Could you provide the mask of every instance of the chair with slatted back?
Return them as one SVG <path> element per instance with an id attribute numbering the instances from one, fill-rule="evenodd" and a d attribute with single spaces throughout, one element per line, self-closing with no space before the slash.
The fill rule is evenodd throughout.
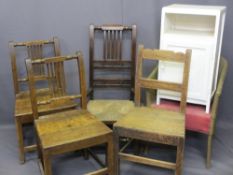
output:
<path id="1" fill-rule="evenodd" d="M 21 163 L 25 163 L 25 153 L 30 151 L 34 151 L 37 145 L 31 145 L 25 146 L 24 142 L 24 138 L 23 125 L 25 124 L 32 123 L 33 121 L 30 98 L 27 85 L 28 81 L 24 60 L 25 58 L 35 59 L 42 58 L 46 56 L 60 56 L 60 51 L 59 40 L 56 36 L 49 40 L 36 40 L 24 42 L 12 42 L 14 41 L 9 42 L 10 55 L 12 70 L 13 82 L 14 86 L 15 98 L 15 121 L 18 140 L 19 148 L 19 158 Z M 44 68 L 40 65 L 38 65 L 33 68 L 37 73 L 37 78 L 38 80 L 47 78 L 44 75 Z M 38 93 L 42 96 L 48 96 L 48 88 L 43 89 L 39 88 Z M 62 70 L 62 67 L 58 68 Z M 40 112 L 46 112 L 45 110 Z"/>
<path id="2" fill-rule="evenodd" d="M 42 161 L 41 167 L 45 175 L 52 175 L 51 160 L 53 156 L 86 148 L 87 148 L 101 144 L 107 144 L 107 153 L 106 160 L 107 167 L 104 167 L 90 174 L 108 174 L 113 175 L 114 168 L 113 167 L 113 138 L 112 131 L 94 116 L 86 111 L 87 99 L 83 60 L 81 52 L 75 56 L 64 56 L 40 59 L 38 60 L 27 59 L 26 62 L 29 80 L 31 99 L 35 127 L 38 138 L 38 147 L 39 157 Z M 47 80 L 49 84 L 49 88 L 51 93 L 50 97 L 46 98 L 41 98 L 36 92 L 36 75 L 33 67 L 36 65 L 42 65 L 45 69 Z M 51 113 L 47 115 L 41 115 L 38 110 L 42 108 L 49 109 L 62 103 L 67 103 L 67 101 L 76 102 L 78 107 L 75 109 L 67 110 L 60 112 Z M 56 70 L 56 67 L 64 64 L 65 69 L 65 73 Z M 66 93 L 63 88 L 56 88 L 61 84 L 62 87 L 66 86 L 67 88 Z M 61 81 L 55 77 L 60 76 L 62 81 Z"/>
<path id="3" fill-rule="evenodd" d="M 142 45 L 139 50 L 139 54 L 137 62 L 135 89 L 135 99 L 136 107 L 122 118 L 115 123 L 113 127 L 114 135 L 115 135 L 114 140 L 117 148 L 115 149 L 117 170 L 119 174 L 119 160 L 122 159 L 138 163 L 175 170 L 175 175 L 180 175 L 182 172 L 183 155 L 185 136 L 185 117 L 184 115 L 186 106 L 187 92 L 189 73 L 191 50 L 187 50 L 186 53 L 177 53 L 170 51 L 146 49 L 145 50 Z M 119 137 L 125 137 L 142 141 L 162 144 L 175 146 L 177 149 L 176 163 L 170 162 L 130 154 L 123 151 L 119 152 Z M 141 88 L 150 89 L 160 89 L 181 92 L 180 110 L 176 112 L 172 111 L 140 106 L 141 104 Z M 183 68 L 183 78 L 181 83 L 168 82 L 151 79 L 144 75 L 144 66 L 142 66 L 146 60 L 153 61 L 157 60 L 162 61 L 177 62 L 184 65 Z"/>
<path id="4" fill-rule="evenodd" d="M 130 93 L 130 99 L 132 100 L 134 97 L 134 84 L 136 52 L 136 25 L 129 26 L 119 25 L 104 25 L 100 26 L 90 25 L 90 34 L 89 32 L 90 40 L 90 46 L 89 50 L 90 62 L 90 88 L 89 95 L 91 100 L 94 96 L 94 89 L 98 88 L 102 89 L 103 88 L 120 88 L 129 89 Z M 125 100 L 117 100 L 95 99 L 88 102 L 88 110 L 95 115 L 102 121 L 106 123 L 110 124 L 114 123 L 117 119 L 121 117 L 128 111 L 132 108 L 133 104 L 131 101 Z M 123 52 L 124 48 L 127 48 L 130 54 L 130 58 L 125 58 L 126 53 Z M 107 91 L 103 92 L 107 94 Z"/>

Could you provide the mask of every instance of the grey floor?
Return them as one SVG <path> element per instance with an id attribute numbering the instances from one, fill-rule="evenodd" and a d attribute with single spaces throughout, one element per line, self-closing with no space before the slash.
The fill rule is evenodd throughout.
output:
<path id="1" fill-rule="evenodd" d="M 233 175 L 233 143 L 232 136 L 233 126 L 228 122 L 220 121 L 217 126 L 216 133 L 213 142 L 213 149 L 212 166 L 209 170 L 205 168 L 205 159 L 206 137 L 200 134 L 192 133 L 187 133 L 186 145 L 185 150 L 184 166 L 183 175 Z M 18 164 L 18 154 L 16 137 L 16 133 L 14 125 L 0 126 L 0 175 L 40 175 L 40 171 L 37 162 L 35 154 L 27 154 L 27 162 L 23 165 Z M 57 157 L 53 160 L 53 175 L 78 175 L 100 168 L 93 159 L 85 160 L 77 151 L 76 153 L 68 154 Z M 123 161 L 121 164 L 121 175 L 168 175 L 173 174 L 173 172 L 171 171 L 153 167 L 135 164 Z M 168 152 L 156 147 L 151 146 L 148 153 L 153 156 L 161 156 L 165 159 L 174 159 L 176 154 Z M 103 155 L 98 151 L 100 156 L 104 159 Z M 171 154 L 164 154 L 169 153 Z"/>

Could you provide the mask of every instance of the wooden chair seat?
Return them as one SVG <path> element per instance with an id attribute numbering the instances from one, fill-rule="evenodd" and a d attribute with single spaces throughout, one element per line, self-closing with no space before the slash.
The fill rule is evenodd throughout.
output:
<path id="1" fill-rule="evenodd" d="M 64 147 L 65 145 L 72 144 L 76 144 L 76 148 L 78 147 L 82 148 L 81 142 L 85 142 L 87 139 L 91 144 L 84 147 L 93 146 L 91 141 L 91 139 L 96 140 L 100 139 L 99 142 L 106 141 L 108 136 L 111 136 L 112 132 L 108 127 L 101 122 L 96 119 L 93 115 L 84 110 L 69 110 L 71 111 L 62 112 L 43 116 L 38 120 L 35 121 L 36 130 L 40 139 L 41 144 L 44 150 L 51 149 L 60 146 Z"/>
<path id="2" fill-rule="evenodd" d="M 124 116 L 130 111 L 134 108 L 134 104 L 132 101 L 126 100 L 90 100 L 87 106 L 87 110 L 94 115 L 101 121 L 107 124 L 112 124 L 116 122 L 116 121 Z"/>
<path id="3" fill-rule="evenodd" d="M 15 117 L 28 118 L 27 116 L 30 116 L 31 120 L 29 121 L 33 121 L 32 110 L 30 97 L 28 95 L 28 98 L 16 98 L 15 111 Z M 47 105 L 43 105 L 39 107 L 39 113 L 49 113 L 58 111 L 71 108 L 75 108 L 77 105 L 76 103 L 71 100 L 65 100 L 61 102 L 61 100 L 59 103 L 55 101 Z M 40 93 L 39 97 L 44 99 L 45 100 L 50 98 L 49 92 L 42 92 L 45 94 Z M 26 92 L 25 95 L 27 94 Z"/>
<path id="4" fill-rule="evenodd" d="M 147 141 L 152 139 L 158 135 L 162 138 L 170 138 L 175 137 L 180 138 L 184 138 L 185 134 L 184 128 L 185 126 L 185 122 L 184 115 L 178 112 L 171 111 L 160 109 L 156 109 L 145 107 L 135 107 L 135 109 L 128 113 L 115 124 L 114 127 L 121 128 L 117 131 L 121 130 L 130 133 L 130 132 L 135 133 L 135 132 L 140 133 L 138 136 L 135 134 L 138 139 Z"/>
<path id="5" fill-rule="evenodd" d="M 157 143 L 175 146 L 177 147 L 177 153 L 176 162 L 164 161 L 140 156 L 122 152 L 117 147 L 116 152 L 117 156 L 121 159 L 141 164 L 150 165 L 152 166 L 174 170 L 176 175 L 180 175 L 182 167 L 184 146 L 185 134 L 185 115 L 179 112 L 171 111 L 160 109 L 156 109 L 148 107 L 135 107 L 133 110 L 117 121 L 114 125 L 115 141 L 114 139 L 116 145 L 119 145 L 119 137 L 126 137 L 131 139 L 135 139 L 148 142 Z M 118 165 L 118 173 L 119 171 L 119 162 Z"/>
<path id="6" fill-rule="evenodd" d="M 39 140 L 39 148 L 42 152 L 43 156 L 42 155 L 43 162 L 42 160 L 43 169 L 40 165 L 42 171 L 46 175 L 52 175 L 51 162 L 52 156 L 56 155 L 88 148 L 94 146 L 102 144 L 107 144 L 107 154 L 106 159 L 107 167 L 103 167 L 89 174 L 94 174 L 98 175 L 107 174 L 113 175 L 114 168 L 113 159 L 114 155 L 113 154 L 114 151 L 113 146 L 113 137 L 112 130 L 110 129 L 104 124 L 98 120 L 91 114 L 85 110 L 71 110 L 69 111 L 63 112 L 42 116 L 37 120 L 35 120 L 35 124 L 36 130 Z"/>

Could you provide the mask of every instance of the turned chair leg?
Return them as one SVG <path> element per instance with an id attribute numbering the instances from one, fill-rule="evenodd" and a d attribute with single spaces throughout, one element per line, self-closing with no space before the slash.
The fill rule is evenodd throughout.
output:
<path id="1" fill-rule="evenodd" d="M 21 164 L 25 163 L 25 158 L 24 147 L 23 132 L 22 124 L 19 119 L 15 119 L 16 129 L 17 137 L 18 141 L 19 155 L 19 160 Z"/>
<path id="2" fill-rule="evenodd" d="M 208 138 L 207 151 L 206 166 L 208 168 L 210 168 L 211 164 L 211 160 L 212 148 L 212 138 L 213 136 L 212 135 L 208 135 Z"/>
<path id="3" fill-rule="evenodd" d="M 177 153 L 176 162 L 176 166 L 175 175 L 180 175 L 182 174 L 183 164 L 184 147 L 184 140 L 182 139 L 180 139 L 179 144 L 177 146 Z"/>

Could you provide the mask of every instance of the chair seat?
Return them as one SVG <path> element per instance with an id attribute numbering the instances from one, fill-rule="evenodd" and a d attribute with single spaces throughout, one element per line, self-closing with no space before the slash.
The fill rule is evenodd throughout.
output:
<path id="1" fill-rule="evenodd" d="M 15 108 L 15 117 L 21 117 L 32 116 L 32 111 L 30 97 L 28 93 L 29 92 L 26 92 L 17 96 L 16 95 Z M 58 102 L 54 101 L 47 105 L 41 105 L 38 110 L 39 110 L 40 113 L 49 113 L 54 111 L 58 111 L 66 109 L 73 108 L 77 106 L 73 101 L 69 100 L 63 100 L 63 102 Z M 42 91 L 44 92 L 39 92 L 40 96 L 39 98 L 43 98 L 43 100 L 50 99 L 51 97 L 49 93 L 51 92 L 47 91 Z"/>
<path id="2" fill-rule="evenodd" d="M 187 104 L 186 111 L 186 117 L 185 126 L 187 130 L 189 130 L 203 133 L 208 134 L 209 132 L 210 125 L 211 121 L 211 114 L 205 112 L 205 107 L 203 106 L 192 104 Z M 175 101 L 167 100 L 161 100 L 161 101 L 160 105 L 153 104 L 152 107 L 157 108 L 166 109 L 176 111 L 180 110 L 179 109 L 179 103 Z"/>
<path id="3" fill-rule="evenodd" d="M 45 149 L 54 147 L 62 145 L 62 146 L 73 143 L 87 140 L 109 134 L 113 133 L 108 127 L 101 122 L 96 119 L 93 115 L 86 111 L 82 110 L 69 110 L 71 111 L 62 112 L 54 114 L 47 115 L 35 121 L 35 126 L 43 148 Z"/>
<path id="4" fill-rule="evenodd" d="M 126 100 L 90 100 L 87 106 L 88 111 L 97 117 L 100 121 L 111 124 L 115 122 L 119 119 L 126 115 L 126 114 L 134 108 L 134 104 L 132 101 Z"/>
<path id="5" fill-rule="evenodd" d="M 27 116 L 32 115 L 32 110 L 31 106 L 30 95 L 29 91 L 24 91 L 22 92 L 21 92 L 17 94 L 16 93 L 15 102 L 15 115 L 16 117 Z M 49 97 L 49 95 L 50 91 L 47 89 L 41 89 L 37 91 L 40 96 L 47 97 L 45 96 Z"/>
<path id="6" fill-rule="evenodd" d="M 128 132 L 129 130 L 144 133 L 148 133 L 144 135 L 147 136 L 151 134 L 156 134 L 162 136 L 184 138 L 185 134 L 184 123 L 184 117 L 182 113 L 160 109 L 156 109 L 148 107 L 135 107 L 135 109 L 130 112 L 123 117 L 114 124 L 114 127 L 119 128 L 126 128 Z"/>

